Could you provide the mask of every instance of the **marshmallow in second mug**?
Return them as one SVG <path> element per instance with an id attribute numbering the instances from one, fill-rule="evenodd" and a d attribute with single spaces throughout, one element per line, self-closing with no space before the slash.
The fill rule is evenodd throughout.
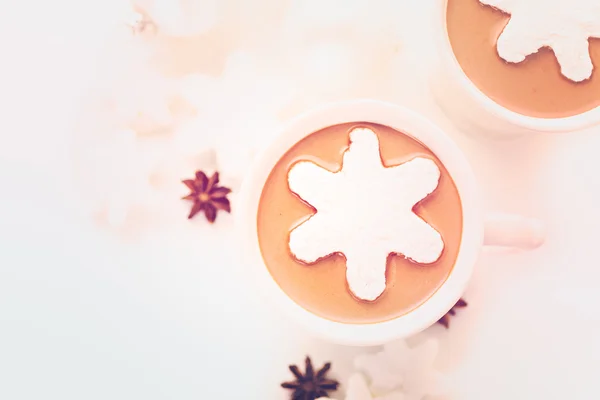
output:
<path id="1" fill-rule="evenodd" d="M 563 0 L 437 0 L 439 12 L 435 27 L 441 62 L 432 79 L 432 89 L 440 106 L 460 128 L 471 133 L 488 134 L 505 137 L 527 133 L 563 132 L 583 129 L 600 124 L 600 38 L 600 3 L 596 0 L 575 0 L 567 2 Z"/>
<path id="2" fill-rule="evenodd" d="M 538 221 L 518 216 L 495 214 L 484 217 L 473 172 L 460 150 L 441 130 L 424 118 L 405 108 L 373 100 L 357 100 L 335 104 L 301 115 L 286 126 L 271 145 L 255 162 L 244 182 L 237 211 L 237 222 L 244 249 L 242 261 L 248 274 L 248 282 L 286 315 L 320 337 L 336 343 L 352 345 L 375 345 L 414 334 L 432 325 L 454 305 L 463 293 L 469 281 L 480 250 L 484 244 L 533 248 L 543 243 L 543 230 Z"/>

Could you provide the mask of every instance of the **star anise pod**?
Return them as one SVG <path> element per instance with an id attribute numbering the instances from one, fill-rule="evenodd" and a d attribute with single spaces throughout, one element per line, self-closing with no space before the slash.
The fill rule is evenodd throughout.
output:
<path id="1" fill-rule="evenodd" d="M 447 329 L 449 328 L 449 323 L 452 316 L 456 315 L 456 309 L 459 308 L 463 308 L 468 306 L 467 302 L 461 298 L 462 299 L 459 299 L 457 303 L 439 320 L 436 322 L 442 325 Z"/>
<path id="2" fill-rule="evenodd" d="M 304 375 L 295 364 L 288 367 L 296 378 L 295 381 L 281 383 L 281 387 L 293 390 L 291 400 L 314 400 L 328 396 L 328 391 L 336 391 L 339 385 L 339 382 L 331 379 L 327 379 L 326 376 L 331 367 L 331 363 L 327 363 L 319 370 L 315 373 L 310 357 L 307 356 L 305 361 L 306 367 Z"/>
<path id="3" fill-rule="evenodd" d="M 215 221 L 218 210 L 227 212 L 231 212 L 231 207 L 227 196 L 231 191 L 229 188 L 218 186 L 219 180 L 219 175 L 216 171 L 209 179 L 203 171 L 196 171 L 194 180 L 183 180 L 182 182 L 190 189 L 191 193 L 182 199 L 193 201 L 193 205 L 190 213 L 188 217 L 190 219 L 194 217 L 198 212 L 203 211 L 207 220 L 211 223 Z"/>

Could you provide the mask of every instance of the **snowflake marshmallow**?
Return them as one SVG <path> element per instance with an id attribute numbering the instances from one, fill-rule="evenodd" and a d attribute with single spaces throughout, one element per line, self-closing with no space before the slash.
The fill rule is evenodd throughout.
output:
<path id="1" fill-rule="evenodd" d="M 600 37 L 600 2 L 596 0 L 576 0 L 572 1 L 558 0 L 479 0 L 482 4 L 491 6 L 511 15 L 510 20 L 497 41 L 497 49 L 499 56 L 508 62 L 515 63 L 521 62 L 529 55 L 535 53 L 541 48 L 546 46 L 552 49 L 560 65 L 562 74 L 569 79 L 576 82 L 584 81 L 592 76 L 593 66 L 590 56 L 588 38 L 593 37 Z"/>
<path id="2" fill-rule="evenodd" d="M 441 171 L 432 159 L 417 157 L 400 165 L 386 168 L 382 163 L 377 134 L 368 128 L 356 128 L 350 132 L 350 145 L 344 154 L 341 171 L 333 173 L 309 161 L 297 162 L 288 173 L 289 189 L 316 209 L 316 213 L 291 231 L 289 242 L 290 251 L 299 260 L 306 263 L 313 263 L 324 257 L 337 252 L 345 254 L 346 260 L 346 276 L 351 292 L 359 299 L 374 301 L 384 292 L 386 285 L 385 273 L 388 256 L 393 253 L 401 254 L 418 263 L 429 264 L 438 260 L 445 246 L 440 233 L 413 212 L 414 205 L 432 193 L 438 186 Z"/>

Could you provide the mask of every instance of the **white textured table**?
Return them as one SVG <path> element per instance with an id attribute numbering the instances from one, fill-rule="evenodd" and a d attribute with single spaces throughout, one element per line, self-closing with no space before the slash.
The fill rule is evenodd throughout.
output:
<path id="1" fill-rule="evenodd" d="M 217 226 L 185 221 L 186 204 L 174 203 L 173 223 L 154 228 L 136 241 L 128 241 L 100 230 L 80 212 L 83 201 L 72 183 L 71 140 L 75 97 L 95 62 L 93 57 L 103 35 L 101 17 L 110 14 L 100 4 L 75 6 L 62 1 L 36 5 L 34 15 L 25 3 L 0 17 L 5 32 L 0 41 L 8 53 L 0 69 L 0 97 L 5 111 L 1 115 L 0 177 L 3 187 L 0 206 L 0 399 L 36 399 L 87 400 L 124 399 L 285 399 L 278 383 L 288 378 L 287 363 L 300 363 L 305 354 L 311 354 L 317 363 L 331 359 L 341 380 L 349 373 L 353 356 L 360 351 L 315 341 L 271 313 L 237 277 L 242 265 L 233 258 L 232 217 L 220 216 Z M 434 54 L 426 36 L 413 35 L 414 42 L 403 44 L 396 75 L 381 98 L 410 106 L 435 120 L 459 142 L 478 173 L 489 209 L 524 213 L 544 219 L 550 232 L 545 246 L 531 253 L 485 251 L 466 297 L 471 305 L 455 318 L 449 331 L 436 327 L 425 333 L 441 339 L 440 367 L 455 379 L 461 400 L 554 399 L 595 399 L 597 374 L 600 359 L 600 301 L 597 234 L 600 223 L 600 156 L 600 131 L 525 139 L 506 143 L 475 141 L 455 131 L 426 95 L 425 74 Z M 413 4 L 409 18 L 399 16 L 399 23 L 419 32 L 426 31 L 428 0 Z"/>

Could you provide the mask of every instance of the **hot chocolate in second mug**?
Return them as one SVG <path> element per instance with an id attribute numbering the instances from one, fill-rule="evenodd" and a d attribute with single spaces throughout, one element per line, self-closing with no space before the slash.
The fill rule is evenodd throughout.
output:
<path id="1" fill-rule="evenodd" d="M 436 53 L 440 58 L 431 77 L 431 89 L 439 106 L 463 132 L 481 136 L 500 138 L 509 138 L 532 134 L 559 133 L 583 130 L 600 125 L 600 42 L 597 38 L 600 31 L 600 2 L 593 0 L 578 0 L 571 2 L 560 0 L 435 0 L 436 14 L 432 25 L 436 41 Z"/>
<path id="2" fill-rule="evenodd" d="M 478 186 L 472 170 L 461 151 L 447 135 L 432 123 L 406 108 L 374 100 L 356 100 L 333 104 L 303 114 L 289 123 L 267 149 L 255 161 L 244 182 L 237 211 L 237 228 L 243 244 L 243 263 L 250 283 L 284 314 L 321 338 L 340 344 L 355 345 L 376 345 L 415 334 L 432 325 L 451 309 L 465 291 L 482 245 L 510 246 L 526 249 L 538 247 L 543 242 L 544 232 L 539 221 L 519 216 L 499 214 L 483 216 Z"/>

